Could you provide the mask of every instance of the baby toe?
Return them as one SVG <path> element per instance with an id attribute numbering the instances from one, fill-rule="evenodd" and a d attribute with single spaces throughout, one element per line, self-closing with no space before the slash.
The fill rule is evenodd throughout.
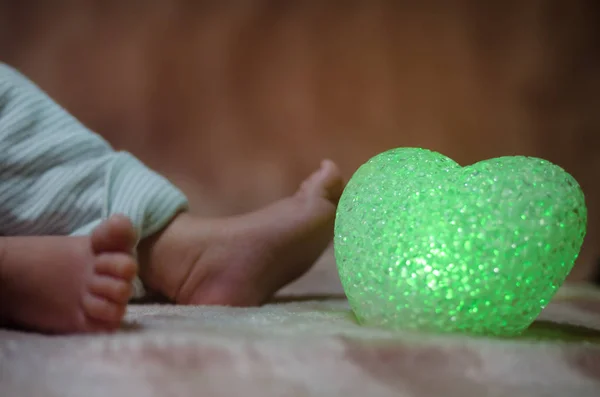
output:
<path id="1" fill-rule="evenodd" d="M 93 294 L 86 294 L 83 299 L 83 307 L 87 316 L 94 320 L 105 322 L 109 325 L 116 327 L 119 325 L 125 314 L 126 305 L 115 303 L 99 297 Z"/>
<path id="2" fill-rule="evenodd" d="M 333 162 L 329 160 L 324 160 L 319 169 L 303 181 L 298 192 L 302 196 L 321 197 L 325 198 L 335 204 L 337 204 L 344 189 L 344 181 L 339 167 Z"/>
<path id="3" fill-rule="evenodd" d="M 136 240 L 136 232 L 128 218 L 120 215 L 116 215 L 105 221 L 94 230 L 91 236 L 92 246 L 96 253 L 109 252 L 130 252 L 134 247 Z"/>
<path id="4" fill-rule="evenodd" d="M 89 282 L 89 291 L 100 297 L 119 304 L 126 304 L 132 296 L 132 290 L 133 288 L 131 283 L 120 278 L 116 278 L 109 276 L 97 275 Z"/>
<path id="5" fill-rule="evenodd" d="M 137 272 L 137 264 L 132 256 L 124 254 L 118 254 L 108 253 L 97 256 L 95 267 L 95 272 L 100 275 L 108 276 L 121 279 L 131 283 Z"/>

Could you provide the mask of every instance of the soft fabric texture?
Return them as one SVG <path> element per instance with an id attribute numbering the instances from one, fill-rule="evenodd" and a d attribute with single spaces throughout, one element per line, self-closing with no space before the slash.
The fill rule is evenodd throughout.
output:
<path id="1" fill-rule="evenodd" d="M 131 305 L 123 330 L 113 335 L 54 337 L 0 330 L 0 388 L 2 397 L 81 396 L 91 397 L 216 396 L 304 396 L 477 397 L 526 396 L 531 397 L 598 396 L 600 385 L 600 294 L 596 290 L 565 288 L 523 337 L 509 340 L 463 336 L 444 336 L 395 333 L 358 326 L 344 299 L 300 300 L 276 303 L 259 308 L 189 307 L 165 305 Z"/>
<path id="2" fill-rule="evenodd" d="M 186 196 L 165 178 L 152 171 L 129 153 L 115 151 L 102 137 L 86 128 L 23 75 L 7 65 L 0 63 L 0 235 L 12 236 L 37 235 L 87 235 L 104 220 L 115 214 L 125 214 L 132 222 L 140 240 L 156 232 L 166 225 L 178 211 L 186 209 L 188 204 Z M 136 278 L 135 297 L 144 295 L 142 283 Z"/>
<path id="3" fill-rule="evenodd" d="M 166 179 L 150 170 L 128 153 L 114 151 L 104 139 L 86 128 L 20 73 L 8 66 L 0 63 L 0 234 L 13 236 L 24 235 L 78 235 L 87 234 L 103 220 L 114 214 L 124 214 L 131 219 L 140 239 L 148 236 L 160 229 L 180 210 L 187 206 L 187 198 Z"/>

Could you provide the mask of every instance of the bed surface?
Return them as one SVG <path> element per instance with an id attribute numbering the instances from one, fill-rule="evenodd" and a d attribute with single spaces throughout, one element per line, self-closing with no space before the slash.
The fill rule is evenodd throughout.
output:
<path id="1" fill-rule="evenodd" d="M 145 396 L 398 396 L 405 397 L 446 396 L 599 396 L 600 387 L 600 293 L 593 289 L 564 287 L 527 333 L 518 339 L 505 340 L 456 336 L 439 336 L 389 332 L 358 326 L 344 298 L 289 298 L 258 308 L 192 307 L 156 304 L 131 305 L 122 330 L 112 335 L 51 337 L 12 331 L 0 330 L 0 388 L 2 397 L 57 396 Z"/>

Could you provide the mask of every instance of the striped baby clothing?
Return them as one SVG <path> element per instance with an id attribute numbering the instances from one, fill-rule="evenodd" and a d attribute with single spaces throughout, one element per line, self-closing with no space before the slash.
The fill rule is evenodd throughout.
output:
<path id="1" fill-rule="evenodd" d="M 10 236 L 57 235 L 87 235 L 101 222 L 116 213 L 127 215 L 137 230 L 139 240 L 159 230 L 178 212 L 187 208 L 188 203 L 184 194 L 166 179 L 149 169 L 129 153 L 114 151 L 104 139 L 84 126 L 23 75 L 7 65 L 0 63 L 0 235 Z"/>

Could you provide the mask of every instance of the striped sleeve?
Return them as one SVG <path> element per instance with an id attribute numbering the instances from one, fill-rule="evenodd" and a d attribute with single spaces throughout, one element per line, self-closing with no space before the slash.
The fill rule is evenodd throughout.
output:
<path id="1" fill-rule="evenodd" d="M 136 228 L 140 239 L 148 236 L 162 228 L 176 213 L 187 208 L 187 200 L 183 193 L 164 178 L 146 167 L 138 160 L 127 152 L 115 152 L 106 141 L 86 128 L 20 73 L 8 66 L 0 63 L 0 234 L 13 236 L 34 235 L 86 235 L 103 220 L 114 214 L 120 213 L 129 217 Z"/>

